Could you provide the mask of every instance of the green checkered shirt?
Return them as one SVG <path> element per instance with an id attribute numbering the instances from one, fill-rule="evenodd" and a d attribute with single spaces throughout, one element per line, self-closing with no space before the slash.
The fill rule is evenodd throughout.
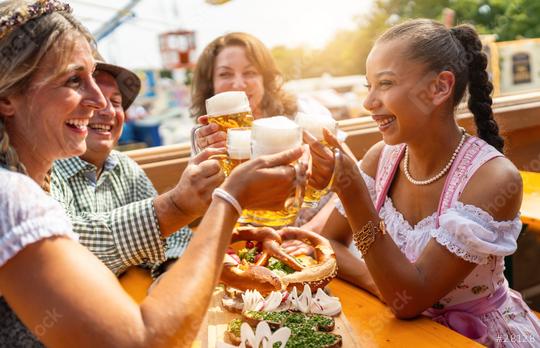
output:
<path id="1" fill-rule="evenodd" d="M 51 192 L 53 197 L 62 204 L 71 219 L 74 231 L 80 235 L 79 242 L 88 248 L 109 268 L 118 276 L 130 266 L 150 263 L 157 264 L 162 263 L 167 257 L 174 258 L 181 256 L 192 236 L 191 230 L 186 226 L 168 238 L 166 252 L 153 204 L 153 200 L 157 193 L 151 182 L 141 168 L 128 156 L 117 151 L 112 151 L 106 162 L 102 173 L 96 182 L 96 167 L 78 157 L 55 161 L 51 179 Z"/>

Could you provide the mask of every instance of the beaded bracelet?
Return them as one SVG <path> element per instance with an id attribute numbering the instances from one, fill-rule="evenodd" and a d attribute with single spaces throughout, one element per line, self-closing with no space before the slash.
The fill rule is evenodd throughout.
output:
<path id="1" fill-rule="evenodd" d="M 239 203 L 236 199 L 236 198 L 226 191 L 220 188 L 215 188 L 212 194 L 212 198 L 213 200 L 216 196 L 224 200 L 233 206 L 234 208 L 237 212 L 240 217 L 242 214 L 242 209 Z"/>
<path id="2" fill-rule="evenodd" d="M 365 257 L 369 249 L 375 240 L 380 231 L 383 235 L 387 234 L 383 220 L 380 220 L 378 226 L 370 220 L 359 230 L 356 230 L 353 234 L 353 239 L 356 246 L 363 256 Z"/>

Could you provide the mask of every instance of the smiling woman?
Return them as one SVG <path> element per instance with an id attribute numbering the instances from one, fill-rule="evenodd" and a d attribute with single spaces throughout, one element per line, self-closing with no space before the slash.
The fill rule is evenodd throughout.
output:
<path id="1" fill-rule="evenodd" d="M 192 106 L 191 111 L 195 117 L 206 115 L 205 100 L 220 92 L 231 91 L 244 91 L 248 96 L 252 112 L 255 119 L 268 116 L 281 115 L 293 116 L 298 108 L 296 100 L 282 89 L 282 77 L 268 49 L 258 38 L 246 33 L 231 33 L 217 38 L 205 48 L 198 61 L 194 72 Z"/>
<path id="2" fill-rule="evenodd" d="M 82 154 L 86 148 L 84 141 L 87 133 L 87 125 L 93 111 L 104 106 L 104 100 L 92 77 L 94 66 L 92 56 L 94 51 L 90 34 L 84 29 L 68 14 L 61 16 L 55 12 L 47 16 L 54 27 L 47 37 L 41 34 L 46 30 L 50 30 L 45 22 L 36 22 L 30 30 L 17 29 L 10 33 L 3 32 L 5 36 L 0 44 L 3 62 L 0 80 L 0 127 L 4 126 L 4 132 L 0 134 L 1 152 L 0 159 L 5 157 L 6 165 L 21 172 L 26 172 L 38 182 L 44 184 L 48 182 L 46 174 L 52 160 L 58 156 L 65 157 Z M 15 1 L 2 3 L 0 9 L 9 13 L 16 10 L 22 2 Z M 52 2 L 57 9 L 64 9 L 60 3 Z M 37 139 L 49 146 L 38 146 Z M 18 42 L 28 42 L 23 46 L 14 46 Z M 18 149 L 17 155 L 13 155 L 14 147 Z M 25 167 L 20 162 L 29 162 Z M 8 139 L 6 131 L 11 135 Z M 38 41 L 39 45 L 31 44 Z"/>

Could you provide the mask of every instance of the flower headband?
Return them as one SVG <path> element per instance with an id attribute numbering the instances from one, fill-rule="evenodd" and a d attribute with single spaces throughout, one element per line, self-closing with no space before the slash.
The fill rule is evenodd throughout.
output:
<path id="1" fill-rule="evenodd" d="M 39 17 L 43 15 L 55 12 L 66 12 L 71 13 L 72 10 L 69 4 L 63 3 L 56 0 L 38 0 L 34 3 L 29 5 L 22 6 L 13 13 L 13 14 L 0 17 L 0 39 L 1 39 L 12 31 L 16 27 L 22 25 L 31 20 Z"/>

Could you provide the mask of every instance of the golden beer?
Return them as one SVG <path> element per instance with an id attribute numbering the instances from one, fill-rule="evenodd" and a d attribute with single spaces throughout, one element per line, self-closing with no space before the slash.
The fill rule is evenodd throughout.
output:
<path id="1" fill-rule="evenodd" d="M 237 113 L 222 115 L 208 115 L 208 122 L 211 123 L 216 124 L 220 126 L 220 130 L 227 132 L 228 129 L 232 128 L 247 127 L 251 127 L 253 121 L 253 117 L 250 111 Z"/>
<path id="2" fill-rule="evenodd" d="M 261 210 L 253 211 L 247 210 L 247 216 L 249 223 L 260 226 L 279 227 L 286 226 L 294 224 L 297 216 L 300 209 L 300 205 L 297 206 L 293 205 L 290 208 L 277 211 L 265 211 Z"/>
<path id="3" fill-rule="evenodd" d="M 229 157 L 227 161 L 227 167 L 224 171 L 227 176 L 239 165 L 249 160 L 251 156 L 251 128 L 241 127 L 243 128 L 230 128 L 227 132 L 227 152 Z M 237 226 L 248 224 L 250 221 L 247 215 L 247 210 L 243 210 L 242 214 L 237 221 Z"/>
<path id="4" fill-rule="evenodd" d="M 298 147 L 302 144 L 302 135 L 300 127 L 292 121 L 283 116 L 275 116 L 254 121 L 252 128 L 251 142 L 252 152 L 252 158 L 256 158 L 260 156 L 272 154 Z M 301 206 L 303 197 L 303 187 L 297 187 L 295 194 L 287 200 L 284 209 L 277 211 L 255 210 L 251 210 L 247 212 L 247 216 L 251 224 L 264 226 L 279 227 L 293 224 L 295 221 Z"/>
<path id="5" fill-rule="evenodd" d="M 303 130 L 307 131 L 316 138 L 321 143 L 326 146 L 329 146 L 324 139 L 323 132 L 323 128 L 326 128 L 336 135 L 337 130 L 337 122 L 329 115 L 311 114 L 307 114 L 299 112 L 295 117 L 295 121 Z M 314 188 L 308 184 L 306 188 L 304 199 L 304 206 L 313 208 L 317 206 L 322 197 L 326 195 L 329 191 L 329 188 L 333 182 L 329 182 L 327 188 L 320 190 Z"/>
<path id="6" fill-rule="evenodd" d="M 227 169 L 230 175 L 230 172 L 239 165 L 249 160 L 249 158 L 243 159 L 236 159 L 230 158 L 228 161 L 227 167 L 228 167 Z"/>

